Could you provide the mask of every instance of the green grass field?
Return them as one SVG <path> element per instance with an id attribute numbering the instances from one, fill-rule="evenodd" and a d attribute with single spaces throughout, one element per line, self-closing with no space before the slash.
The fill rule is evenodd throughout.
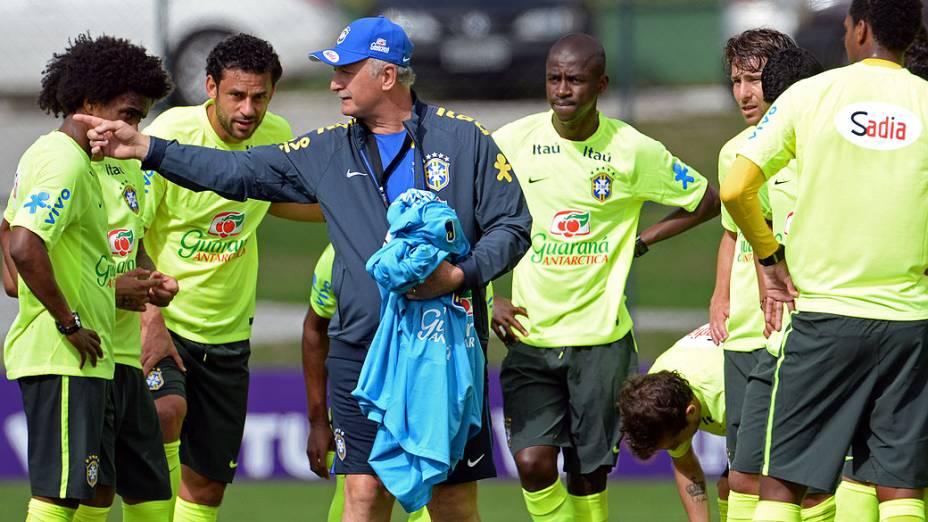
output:
<path id="1" fill-rule="evenodd" d="M 219 517 L 221 522 L 279 522 L 300 521 L 311 522 L 324 521 L 332 493 L 332 485 L 289 481 L 277 482 L 245 482 L 233 484 L 228 490 Z M 673 522 L 686 520 L 672 482 L 615 481 L 609 484 L 610 519 L 625 522 Z M 478 499 L 481 516 L 484 522 L 517 522 L 530 520 L 523 503 L 518 483 L 513 481 L 483 481 L 480 486 Z M 3 520 L 23 520 L 28 497 L 28 484 L 24 482 L 0 482 L 0 505 L 4 506 Z M 392 519 L 399 522 L 405 520 L 401 509 L 396 508 Z M 113 509 L 109 521 L 121 521 L 119 509 Z M 716 511 L 713 488 L 710 492 L 712 510 Z M 717 513 L 712 519 L 717 520 Z"/>

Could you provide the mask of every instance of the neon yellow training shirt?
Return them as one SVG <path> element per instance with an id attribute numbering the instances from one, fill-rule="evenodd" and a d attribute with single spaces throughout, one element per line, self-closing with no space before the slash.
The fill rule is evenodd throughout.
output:
<path id="1" fill-rule="evenodd" d="M 89 157 L 70 137 L 58 130 L 40 137 L 23 155 L 18 165 L 11 205 L 4 213 L 13 228 L 24 227 L 44 240 L 57 284 L 70 307 L 80 315 L 83 325 L 99 334 L 104 355 L 94 368 L 88 361 L 81 370 L 79 353 L 57 329 L 53 318 L 21 278 L 18 284 L 18 312 L 4 343 L 4 362 L 8 379 L 47 374 L 105 378 L 111 380 L 114 370 L 112 335 L 115 314 L 114 269 L 106 239 L 107 217 L 98 176 L 91 168 Z"/>
<path id="2" fill-rule="evenodd" d="M 494 139 L 512 164 L 519 178 L 533 221 L 530 249 L 513 271 L 513 304 L 527 309 L 528 317 L 519 319 L 529 332 L 520 342 L 537 347 L 588 346 L 614 342 L 631 330 L 632 322 L 626 307 L 624 289 L 632 260 L 640 212 L 645 200 L 693 211 L 699 205 L 707 186 L 705 178 L 676 158 L 660 143 L 642 134 L 626 123 L 600 115 L 598 130 L 583 142 L 565 140 L 558 135 L 552 124 L 553 113 L 549 111 L 529 116 L 508 124 L 494 134 Z"/>
<path id="3" fill-rule="evenodd" d="M 928 176 L 928 83 L 890 61 L 869 59 L 797 82 L 778 98 L 739 153 L 761 168 L 768 178 L 794 158 L 797 162 L 795 215 L 791 223 L 787 262 L 799 294 L 797 310 L 882 320 L 928 320 Z"/>
<path id="4" fill-rule="evenodd" d="M 752 351 L 766 346 L 766 340 L 763 334 L 765 323 L 764 314 L 759 305 L 760 301 L 757 277 L 752 248 L 723 205 L 721 216 L 722 225 L 727 230 L 736 234 L 736 243 L 732 263 L 729 293 L 729 315 L 726 325 L 729 335 L 723 344 L 724 349 L 734 351 Z M 754 127 L 750 126 L 726 143 L 720 151 L 718 166 L 719 185 L 723 183 L 736 156 L 736 152 L 754 131 Z M 767 218 L 770 214 L 766 184 L 759 192 L 762 210 Z"/>
<path id="5" fill-rule="evenodd" d="M 722 349 L 714 344 L 709 334 L 709 324 L 695 330 L 679 340 L 669 349 L 659 356 L 648 372 L 653 373 L 661 371 L 677 372 L 687 380 L 695 397 L 700 401 L 701 409 L 700 430 L 717 435 L 725 435 L 724 353 Z M 680 458 L 691 448 L 691 439 L 667 452 L 674 458 Z"/>
<path id="6" fill-rule="evenodd" d="M 768 181 L 770 205 L 772 210 L 772 226 L 774 235 L 778 242 L 789 248 L 790 244 L 789 239 L 790 226 L 793 218 L 796 198 L 796 178 L 795 159 Z M 782 341 L 783 334 L 790 323 L 791 317 L 787 309 L 785 308 L 780 331 L 774 331 L 766 341 L 767 351 L 777 357 Z"/>
<path id="7" fill-rule="evenodd" d="M 227 200 L 211 192 L 194 192 L 168 182 L 156 174 L 148 171 L 148 203 L 144 219 L 146 225 L 145 246 L 157 269 L 178 279 L 180 290 L 168 307 L 161 309 L 167 328 L 187 339 L 206 344 L 221 344 L 249 339 L 254 311 L 258 264 L 257 228 L 269 208 L 269 202 L 254 200 L 242 202 Z M 200 106 L 173 108 L 163 113 L 144 130 L 146 134 L 190 144 L 228 150 L 245 150 L 253 146 L 272 144 L 292 139 L 291 126 L 282 118 L 269 111 L 250 140 L 237 144 L 227 144 L 220 139 L 209 122 L 206 108 L 214 102 L 209 100 Z"/>
<path id="8" fill-rule="evenodd" d="M 138 161 L 106 159 L 91 164 L 100 182 L 108 217 L 109 228 L 106 236 L 117 278 L 126 272 L 136 268 L 139 241 L 143 238 L 144 231 L 142 216 L 145 201 L 144 186 L 145 181 Z M 117 308 L 115 314 L 115 325 L 113 335 L 113 350 L 116 363 L 141 368 L 141 330 L 139 313 Z"/>

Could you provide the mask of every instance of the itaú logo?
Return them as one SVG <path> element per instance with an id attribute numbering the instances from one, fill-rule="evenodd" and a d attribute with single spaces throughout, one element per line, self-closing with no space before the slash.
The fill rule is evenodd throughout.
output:
<path id="1" fill-rule="evenodd" d="M 863 102 L 846 106 L 836 114 L 834 122 L 839 133 L 850 142 L 858 146 L 874 150 L 893 150 L 905 147 L 915 142 L 921 135 L 923 126 L 919 118 L 907 109 L 892 104 L 879 102 Z"/>

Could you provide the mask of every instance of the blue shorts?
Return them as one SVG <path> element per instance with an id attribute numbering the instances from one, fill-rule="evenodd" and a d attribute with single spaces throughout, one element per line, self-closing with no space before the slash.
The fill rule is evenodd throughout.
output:
<path id="1" fill-rule="evenodd" d="M 332 425 L 335 441 L 336 456 L 334 470 L 336 474 L 375 474 L 368 461 L 377 431 L 377 424 L 366 418 L 361 412 L 356 399 L 351 394 L 357 384 L 363 364 L 363 357 L 367 347 L 350 345 L 335 339 L 330 339 L 330 351 L 326 363 L 328 378 L 328 397 L 331 408 Z M 484 401 L 482 430 L 467 442 L 463 458 L 449 475 L 446 483 L 462 483 L 496 477 L 496 471 L 493 458 L 488 398 L 488 393 Z"/>

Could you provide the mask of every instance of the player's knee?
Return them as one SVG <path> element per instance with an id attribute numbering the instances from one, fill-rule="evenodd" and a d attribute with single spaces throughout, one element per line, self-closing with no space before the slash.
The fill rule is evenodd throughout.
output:
<path id="1" fill-rule="evenodd" d="M 515 462 L 524 488 L 530 491 L 536 491 L 549 486 L 558 479 L 557 468 L 557 448 L 552 448 L 539 446 L 527 448 L 520 451 L 515 455 Z"/>
<path id="2" fill-rule="evenodd" d="M 571 473 L 567 473 L 567 489 L 570 494 L 580 496 L 587 496 L 605 491 L 607 484 L 608 474 L 611 468 L 604 466 L 589 474 Z"/>
<path id="3" fill-rule="evenodd" d="M 199 504 L 210 506 L 219 506 L 222 501 L 226 484 L 221 482 L 214 481 L 195 473 L 191 473 L 190 469 L 185 467 L 182 481 L 181 496 L 190 501 Z"/>
<path id="4" fill-rule="evenodd" d="M 731 491 L 737 492 L 742 494 L 757 495 L 759 494 L 759 477 L 758 475 L 739 472 L 734 470 L 731 470 L 728 477 L 728 486 Z"/>
<path id="5" fill-rule="evenodd" d="M 164 442 L 172 442 L 179 439 L 183 423 L 187 410 L 187 405 L 184 398 L 176 395 L 170 395 L 156 399 L 155 404 L 163 434 L 163 438 Z"/>
<path id="6" fill-rule="evenodd" d="M 477 482 L 469 482 L 469 483 L 437 485 L 433 488 L 433 496 L 428 506 L 431 517 L 437 521 L 466 521 L 475 520 L 477 515 Z"/>
<path id="7" fill-rule="evenodd" d="M 353 504 L 361 505 L 370 507 L 389 502 L 391 496 L 379 479 L 372 475 L 349 475 L 346 480 L 345 485 L 345 499 L 346 505 Z"/>
<path id="8" fill-rule="evenodd" d="M 95 495 L 93 499 L 83 500 L 80 503 L 92 507 L 108 507 L 112 505 L 115 495 L 115 491 L 113 487 L 103 486 L 98 486 L 95 490 Z"/>

